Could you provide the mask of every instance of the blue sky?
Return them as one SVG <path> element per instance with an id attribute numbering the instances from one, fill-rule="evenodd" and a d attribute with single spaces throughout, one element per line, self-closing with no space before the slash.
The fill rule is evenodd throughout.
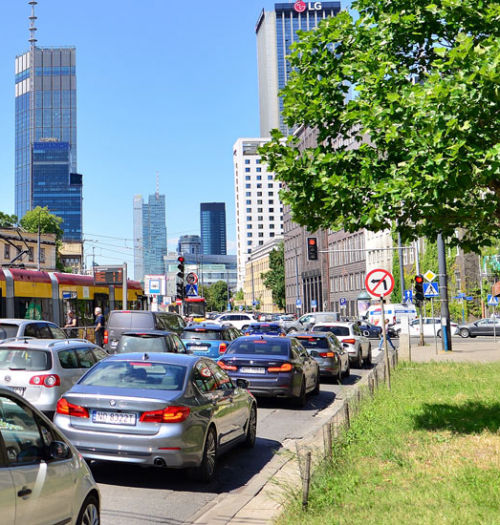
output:
<path id="1" fill-rule="evenodd" d="M 235 224 L 232 146 L 237 138 L 259 136 L 255 24 L 261 9 L 272 10 L 274 2 L 266 0 L 220 0 L 216 2 L 172 2 L 165 0 L 40 0 L 37 9 L 37 37 L 39 46 L 75 45 L 77 50 L 78 144 L 78 171 L 84 175 L 84 228 L 87 254 L 95 246 L 96 262 L 115 264 L 125 261 L 132 263 L 132 195 L 154 193 L 157 170 L 160 178 L 160 192 L 166 195 L 169 248 L 173 249 L 180 234 L 199 234 L 199 202 L 226 201 L 229 250 L 235 253 Z M 29 5 L 25 0 L 2 0 L 0 4 L 0 211 L 14 213 L 14 57 L 27 50 Z"/>

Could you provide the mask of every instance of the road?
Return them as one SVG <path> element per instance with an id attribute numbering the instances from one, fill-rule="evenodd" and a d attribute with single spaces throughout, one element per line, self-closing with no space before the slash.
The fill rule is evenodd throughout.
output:
<path id="1" fill-rule="evenodd" d="M 345 381 L 343 386 L 322 382 L 320 395 L 310 397 L 305 409 L 296 410 L 287 401 L 259 400 L 258 415 L 257 442 L 255 448 L 251 450 L 237 448 L 220 458 L 216 479 L 208 485 L 195 483 L 187 478 L 182 471 L 135 467 L 123 464 L 93 463 L 91 468 L 100 487 L 102 498 L 102 525 L 173 524 L 189 523 L 194 515 L 208 503 L 222 493 L 236 490 L 244 485 L 269 462 L 285 440 L 304 437 L 310 431 L 315 418 L 319 416 L 322 411 L 344 395 L 344 389 L 350 389 L 368 370 L 351 369 L 351 377 Z M 376 340 L 371 343 L 376 348 Z"/>

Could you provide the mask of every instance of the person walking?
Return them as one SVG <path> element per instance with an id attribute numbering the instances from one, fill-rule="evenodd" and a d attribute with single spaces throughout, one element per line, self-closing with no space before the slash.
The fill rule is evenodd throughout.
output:
<path id="1" fill-rule="evenodd" d="M 64 327 L 69 338 L 76 338 L 77 336 L 77 318 L 72 310 L 69 310 L 67 313 L 66 323 Z"/>
<path id="2" fill-rule="evenodd" d="M 105 327 L 105 320 L 104 316 L 100 307 L 96 307 L 94 312 L 95 314 L 95 344 L 100 347 L 102 347 L 103 343 Z"/>
<path id="3" fill-rule="evenodd" d="M 393 350 L 395 350 L 395 346 L 393 344 L 388 332 L 389 324 L 389 319 L 385 319 L 385 331 L 388 344 L 392 347 Z M 381 337 L 379 342 L 378 349 L 381 350 L 384 343 L 384 331 L 381 332 Z"/>

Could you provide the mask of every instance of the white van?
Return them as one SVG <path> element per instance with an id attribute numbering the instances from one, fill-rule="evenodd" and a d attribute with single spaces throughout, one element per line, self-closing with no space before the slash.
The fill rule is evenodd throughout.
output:
<path id="1" fill-rule="evenodd" d="M 385 318 L 389 320 L 389 324 L 392 325 L 400 323 L 408 317 L 411 321 L 417 318 L 417 312 L 414 304 L 388 303 L 384 305 Z M 382 304 L 371 305 L 368 310 L 367 315 L 368 322 L 381 327 L 382 321 Z"/>

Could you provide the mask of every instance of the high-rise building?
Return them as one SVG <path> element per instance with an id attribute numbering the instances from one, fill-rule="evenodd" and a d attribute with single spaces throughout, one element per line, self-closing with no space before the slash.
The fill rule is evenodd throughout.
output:
<path id="1" fill-rule="evenodd" d="M 157 191 L 154 195 L 150 195 L 147 203 L 145 203 L 140 195 L 134 196 L 134 278 L 141 281 L 145 275 L 156 274 L 165 274 L 165 267 L 164 258 L 167 254 L 167 237 L 165 207 L 165 195 L 160 195 Z"/>
<path id="2" fill-rule="evenodd" d="M 33 195 L 37 194 L 37 204 L 49 207 L 51 212 L 58 213 L 48 204 L 56 192 L 62 200 L 68 192 L 68 187 L 72 186 L 69 174 L 77 174 L 76 95 L 76 51 L 74 47 L 38 47 L 34 36 L 36 29 L 34 8 L 37 2 L 32 0 L 31 23 L 30 50 L 16 57 L 15 64 L 15 213 L 20 218 L 35 206 Z M 38 158 L 37 163 L 33 163 L 34 144 L 42 141 L 59 142 L 64 144 L 60 149 L 69 148 L 70 160 L 67 182 L 59 187 L 53 185 L 45 190 L 40 186 L 34 188 L 33 166 L 40 167 L 42 160 Z M 79 215 L 75 222 L 81 224 L 81 199 L 79 205 L 73 200 L 75 206 L 67 210 L 65 221 L 71 215 Z M 67 222 L 63 222 L 64 237 L 67 238 L 66 227 L 75 228 Z M 45 164 L 46 172 L 49 168 L 49 164 Z"/>
<path id="3" fill-rule="evenodd" d="M 201 239 L 199 235 L 181 235 L 178 242 L 177 253 L 186 254 L 201 254 Z"/>
<path id="4" fill-rule="evenodd" d="M 213 255 L 226 255 L 227 251 L 226 242 L 226 220 L 225 203 L 215 202 L 210 203 L 200 203 L 200 209 L 201 253 Z"/>
<path id="5" fill-rule="evenodd" d="M 336 15 L 340 10 L 340 2 L 306 2 L 299 0 L 294 3 L 276 3 L 274 11 L 262 11 L 256 25 L 258 62 L 259 99 L 260 105 L 260 137 L 268 137 L 271 129 L 278 128 L 286 135 L 290 131 L 284 122 L 282 117 L 283 103 L 282 98 L 278 96 L 279 91 L 286 85 L 291 72 L 291 66 L 285 57 L 291 53 L 290 46 L 298 40 L 297 30 L 308 31 L 314 29 L 322 19 Z"/>
<path id="6" fill-rule="evenodd" d="M 243 287 L 245 279 L 245 265 L 253 247 L 262 245 L 267 241 L 283 234 L 283 207 L 279 195 L 281 184 L 274 180 L 274 174 L 267 171 L 266 163 L 262 163 L 257 149 L 266 143 L 267 139 L 259 138 L 239 138 L 233 146 L 233 157 L 236 199 L 237 251 L 238 275 L 238 290 Z"/>

